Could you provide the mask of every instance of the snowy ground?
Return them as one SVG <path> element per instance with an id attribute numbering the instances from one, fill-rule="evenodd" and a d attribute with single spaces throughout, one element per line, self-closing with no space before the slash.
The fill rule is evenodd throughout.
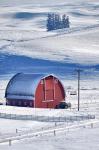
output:
<path id="1" fill-rule="evenodd" d="M 94 150 L 94 146 L 96 150 L 98 150 L 99 147 L 98 142 L 99 142 L 98 138 L 99 134 L 98 135 L 99 127 L 99 103 L 94 103 L 92 104 L 86 104 L 82 106 L 80 112 L 77 112 L 77 109 L 65 110 L 43 110 L 38 109 L 37 111 L 35 108 L 35 112 L 31 108 L 30 112 L 35 113 L 35 115 L 63 116 L 65 114 L 66 116 L 72 114 L 73 116 L 82 114 L 93 113 L 96 117 L 96 119 L 90 120 L 74 121 L 72 120 L 68 122 L 56 122 L 58 123 L 52 122 L 44 122 L 28 121 L 14 120 L 4 119 L 0 119 L 0 139 L 1 145 L 0 143 L 0 148 L 5 150 L 8 149 L 24 149 L 29 150 L 33 149 L 38 150 L 42 148 L 39 146 L 43 146 L 44 150 L 45 149 L 47 145 L 47 150 L 60 149 L 66 150 L 64 149 L 69 148 L 72 150 L 79 149 L 83 150 L 82 149 L 84 143 L 84 148 L 85 150 L 89 150 L 91 148 L 90 147 Z M 12 112 L 20 113 L 27 113 L 27 112 L 29 108 L 23 108 L 25 112 L 22 112 L 21 108 L 13 108 Z M 1 106 L 0 108 L 0 112 L 5 111 L 8 113 L 12 108 L 10 110 L 8 105 L 8 109 Z M 11 146 L 9 146 L 9 139 L 12 139 Z M 94 142 L 92 144 L 91 140 L 92 141 Z"/>
<path id="2" fill-rule="evenodd" d="M 75 132 L 64 133 L 60 135 L 54 136 L 49 137 L 49 136 L 34 138 L 30 140 L 30 139 L 23 141 L 19 143 L 19 142 L 15 144 L 12 144 L 12 146 L 8 146 L 8 143 L 6 146 L 4 145 L 1 146 L 1 149 L 4 150 L 20 150 L 18 149 L 30 150 L 34 149 L 35 150 L 39 150 L 44 149 L 44 150 L 48 149 L 49 150 L 61 150 L 59 149 L 66 150 L 66 149 L 73 150 L 81 150 L 85 149 L 86 150 L 91 150 L 89 149 L 95 150 L 93 149 L 98 150 L 99 148 L 99 128 L 89 129 L 91 128 L 85 129 L 87 128 L 80 130 L 78 130 Z"/>
<path id="3" fill-rule="evenodd" d="M 0 125 L 1 130 L 0 137 L 0 141 L 7 139 L 5 140 L 8 141 L 0 144 L 0 148 L 3 150 L 9 150 L 7 149 L 16 150 L 23 150 L 21 149 L 29 150 L 33 150 L 31 149 L 37 150 L 41 149 L 41 146 L 44 149 L 52 150 L 56 149 L 61 149 L 66 150 L 64 149 L 77 150 L 84 150 L 82 149 L 89 150 L 91 146 L 91 149 L 94 150 L 94 148 L 97 150 L 99 149 L 99 138 L 98 140 L 99 132 L 99 121 L 98 119 L 98 123 L 94 124 L 94 120 L 92 121 L 93 123 L 89 123 L 87 126 L 87 122 L 85 122 L 80 126 L 78 125 L 82 124 L 80 122 L 64 123 L 65 124 L 59 123 L 56 126 L 54 123 L 50 123 L 29 121 L 22 122 L 24 121 L 10 120 L 0 119 L 1 124 Z M 9 146 L 9 139 L 16 139 L 11 141 L 11 146 Z M 7 124 L 7 126 L 3 127 L 4 124 Z M 17 128 L 17 132 L 16 134 L 16 130 Z M 73 128 L 70 127 L 74 126 L 73 127 Z M 53 132 L 56 131 L 55 133 Z M 61 127 L 61 131 L 60 129 Z"/>
<path id="4" fill-rule="evenodd" d="M 26 72 L 43 73 L 41 72 L 53 73 L 59 76 L 63 82 L 66 90 L 67 96 L 66 100 L 72 103 L 72 112 L 67 111 L 66 113 L 77 113 L 77 108 L 75 109 L 77 102 L 77 96 L 70 95 L 70 91 L 77 91 L 77 75 L 76 71 L 75 71 L 78 67 L 82 69 L 81 76 L 81 96 L 80 100 L 81 106 L 81 110 L 85 113 L 90 113 L 95 114 L 97 120 L 99 117 L 99 52 L 99 2 L 96 0 L 93 1 L 89 0 L 75 0 L 74 2 L 71 0 L 64 1 L 66 0 L 48 0 L 44 1 L 40 0 L 33 0 L 29 1 L 25 0 L 0 0 L 0 102 L 5 102 L 4 95 L 6 86 L 9 80 L 15 73 L 22 72 Z M 92 149 L 99 150 L 99 124 L 96 126 L 95 124 L 94 128 L 86 127 L 87 128 L 82 127 L 69 132 L 62 132 L 57 134 L 57 136 L 50 135 L 42 136 L 38 137 L 28 138 L 24 140 L 14 142 L 12 146 L 8 146 L 8 142 L 5 144 L 0 144 L 0 149 L 3 150 L 33 150 L 31 149 L 37 150 L 41 149 L 56 150 L 60 149 L 67 150 L 65 149 L 76 150 L 88 150 Z M 0 139 L 12 136 L 12 135 L 16 136 L 16 129 L 21 132 L 29 130 L 29 133 L 38 131 L 45 130 L 49 128 L 51 129 L 55 127 L 55 123 L 28 121 L 10 120 L 4 119 L 0 119 Z M 46 21 L 48 12 L 57 12 L 61 14 L 66 13 L 70 18 L 71 26 L 69 30 L 61 30 L 50 32 L 46 32 Z M 80 124 L 79 122 L 67 124 L 58 123 L 58 127 L 70 126 L 76 124 Z M 60 112 L 53 112 L 48 115 L 63 115 L 64 113 Z M 4 107 L 0 106 L 1 111 L 3 111 Z M 38 114 L 41 114 L 41 111 L 37 111 Z"/>

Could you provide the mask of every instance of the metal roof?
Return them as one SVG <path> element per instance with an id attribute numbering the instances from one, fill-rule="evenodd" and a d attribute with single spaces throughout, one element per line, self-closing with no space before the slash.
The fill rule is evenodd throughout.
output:
<path id="1" fill-rule="evenodd" d="M 27 100 L 31 100 L 35 99 L 35 92 L 38 85 L 41 80 L 42 79 L 43 79 L 49 76 L 53 76 L 57 78 L 57 77 L 52 74 L 31 74 L 19 73 L 17 74 L 13 77 L 12 78 L 9 82 L 6 89 L 5 97 L 9 99 L 20 99 Z"/>

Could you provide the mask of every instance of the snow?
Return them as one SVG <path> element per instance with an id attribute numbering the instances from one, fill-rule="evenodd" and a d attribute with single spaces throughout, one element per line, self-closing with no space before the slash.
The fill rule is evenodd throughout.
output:
<path id="1" fill-rule="evenodd" d="M 82 129 L 82 131 L 78 131 L 75 133 L 76 132 L 68 133 L 66 134 L 68 135 L 64 135 L 53 137 L 52 138 L 51 136 L 50 141 L 48 137 L 44 138 L 38 138 L 38 140 L 31 140 L 25 141 L 25 144 L 23 145 L 24 142 L 23 141 L 20 145 L 19 143 L 11 146 L 12 147 L 6 146 L 8 150 L 9 149 L 22 149 L 22 148 L 26 150 L 29 149 L 30 149 L 30 150 L 34 148 L 35 149 L 41 149 L 42 146 L 42 149 L 46 149 L 47 148 L 48 150 L 52 150 L 57 149 L 57 150 L 61 149 L 66 150 L 64 149 L 77 150 L 81 150 L 85 149 L 86 150 L 90 150 L 90 146 L 92 150 L 94 150 L 94 147 L 97 150 L 99 149 L 99 144 L 98 146 L 99 141 L 98 138 L 96 139 L 99 135 L 99 130 L 97 129 L 92 130 L 90 129 Z M 3 148 L 4 150 L 5 146 L 2 146 L 2 150 Z M 70 143 L 68 142 L 71 141 Z M 94 142 L 91 142 L 92 141 Z"/>
<path id="2" fill-rule="evenodd" d="M 83 124 L 80 131 L 79 126 L 77 129 L 71 130 L 72 129 L 66 130 L 62 130 L 64 131 L 60 133 L 56 132 L 55 136 L 53 133 L 47 135 L 43 132 L 47 132 L 47 130 L 44 131 L 43 129 L 42 133 L 44 134 L 40 134 L 40 136 L 35 136 L 33 137 L 33 132 L 32 134 L 28 133 L 24 133 L 27 134 L 27 138 L 24 134 L 24 139 L 19 141 L 14 141 L 10 142 L 12 143 L 10 147 L 9 144 L 10 143 L 1 144 L 0 147 L 1 148 L 5 150 L 6 149 L 27 149 L 39 149 L 37 150 L 41 149 L 41 145 L 43 149 L 46 149 L 46 146 L 48 150 L 52 149 L 61 149 L 66 150 L 64 149 L 68 148 L 72 150 L 82 150 L 84 148 L 85 150 L 89 150 L 91 146 L 91 149 L 94 150 L 94 148 L 97 150 L 98 150 L 99 146 L 98 143 L 99 141 L 97 137 L 99 136 L 99 123 L 97 124 L 93 124 L 93 127 L 90 126 L 90 123 L 89 125 Z M 20 131 L 17 134 L 16 138 L 17 138 Z M 15 139 L 15 134 L 14 132 L 13 135 Z M 37 125 L 35 122 L 34 124 L 37 126 Z M 31 137 L 28 136 L 32 135 Z M 21 122 L 20 122 L 21 124 L 23 123 Z M 45 128 L 44 125 L 43 128 Z M 22 136 L 18 137 L 21 138 L 21 137 Z M 15 130 L 13 131 L 15 132 Z M 37 133 L 39 133 L 38 131 Z M 11 137 L 11 134 L 10 135 Z"/>
<path id="3" fill-rule="evenodd" d="M 59 76 L 63 82 L 66 90 L 67 96 L 67 101 L 72 103 L 72 109 L 63 111 L 57 110 L 42 110 L 38 109 L 36 110 L 28 108 L 23 108 L 0 106 L 0 110 L 1 112 L 21 114 L 32 114 L 50 116 L 62 116 L 69 115 L 74 116 L 78 114 L 95 114 L 97 121 L 99 118 L 99 73 L 99 6 L 99 2 L 96 0 L 93 1 L 89 0 L 75 0 L 74 2 L 71 0 L 64 1 L 66 0 L 48 0 L 44 1 L 40 0 L 33 0 L 29 1 L 25 0 L 1 0 L 0 3 L 0 71 L 0 102 L 5 102 L 4 94 L 7 84 L 13 75 L 19 72 L 48 73 L 53 73 Z M 36 136 L 22 140 L 17 141 L 13 141 L 11 147 L 6 143 L 0 144 L 0 149 L 5 150 L 33 150 L 46 149 L 50 150 L 59 149 L 81 150 L 85 149 L 86 150 L 99 150 L 99 124 L 95 124 L 92 129 L 90 125 L 86 125 L 87 121 L 84 121 L 84 126 L 68 131 L 64 130 L 64 127 L 70 127 L 73 125 L 78 125 L 79 127 L 80 122 L 61 123 L 57 123 L 57 129 L 62 127 L 64 132 L 57 133 L 54 137 L 52 132 L 52 134 Z M 48 129 L 56 129 L 54 121 L 50 123 L 48 122 L 28 121 L 5 119 L 0 119 L 0 140 L 6 137 L 9 138 L 12 136 L 16 137 L 19 133 L 26 134 L 22 136 L 27 136 L 26 132 L 33 134 L 38 131 L 42 132 L 42 127 L 45 132 Z M 70 18 L 71 26 L 69 30 L 61 30 L 50 32 L 46 32 L 46 25 L 47 13 L 54 12 L 62 14 L 66 13 Z M 84 71 L 81 72 L 81 87 L 80 108 L 80 112 L 77 112 L 77 95 L 74 96 L 70 95 L 70 91 L 77 91 L 77 74 L 75 69 L 80 68 Z M 16 129 L 18 129 L 18 134 L 16 133 Z"/>
<path id="4" fill-rule="evenodd" d="M 32 1 L 27 3 L 28 2 L 24 1 L 23 6 L 21 2 L 15 1 L 19 6 L 15 5 L 11 0 L 11 2 L 7 7 L 2 6 L 3 1 L 2 3 L 1 1 L 1 5 L 2 12 L 0 16 L 2 23 L 0 27 L 1 28 L 0 33 L 0 38 L 4 44 L 2 47 L 2 51 L 4 52 L 8 52 L 12 54 L 30 56 L 28 57 L 46 59 L 50 60 L 71 62 L 73 63 L 92 64 L 97 64 L 99 58 L 97 54 L 98 54 L 99 45 L 98 44 L 99 35 L 98 32 L 99 32 L 98 15 L 99 10 L 97 9 L 98 5 L 97 1 L 92 2 L 88 1 L 85 2 L 77 0 L 74 5 L 70 0 L 69 2 L 65 2 L 64 0 L 55 5 L 55 2 L 50 3 L 53 6 L 49 6 L 49 5 L 49 1 L 45 2 L 43 2 L 39 1 L 39 5 L 38 7 L 37 2 Z M 47 13 L 49 12 L 53 12 L 54 11 L 61 13 L 65 13 L 70 16 L 71 24 L 71 29 L 66 31 L 64 30 L 57 32 L 56 31 L 51 33 L 50 32 L 46 32 L 46 23 L 45 21 L 47 17 Z M 9 40 L 9 44 L 5 45 L 5 41 Z M 11 3 L 12 5 L 10 6 L 9 6 Z M 43 54 L 42 56 L 42 52 L 44 52 Z M 32 7 L 31 5 L 32 2 Z M 6 35 L 5 33 L 6 30 Z"/>
<path id="5" fill-rule="evenodd" d="M 35 116 L 39 116 L 43 117 L 41 116 L 54 117 L 61 117 L 76 116 L 81 116 L 82 118 L 82 114 L 84 117 L 84 115 L 88 115 L 86 112 L 82 111 L 80 111 L 80 113 L 76 111 L 64 110 L 58 109 L 54 110 L 56 109 L 47 109 L 33 108 L 27 108 L 21 107 L 23 108 L 11 106 L 2 106 L 4 105 L 0 106 L 0 113 L 3 114 L 1 113 L 10 114 L 14 115 L 12 114 L 21 115 L 28 115 L 26 116 L 31 115 Z M 92 115 L 94 113 L 93 111 Z"/>

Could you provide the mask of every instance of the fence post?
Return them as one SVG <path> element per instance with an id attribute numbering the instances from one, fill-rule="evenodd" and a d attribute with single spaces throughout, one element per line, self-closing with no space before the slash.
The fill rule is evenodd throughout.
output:
<path id="1" fill-rule="evenodd" d="M 70 116 L 70 122 L 72 122 L 72 116 Z"/>
<path id="2" fill-rule="evenodd" d="M 56 131 L 54 129 L 54 136 L 56 136 Z"/>
<path id="3" fill-rule="evenodd" d="M 93 128 L 93 123 L 91 123 L 91 128 Z"/>
<path id="4" fill-rule="evenodd" d="M 12 142 L 11 144 L 11 139 L 9 139 L 9 146 L 11 146 Z"/>
<path id="5" fill-rule="evenodd" d="M 55 119 L 55 118 L 53 115 L 53 123 Z"/>
<path id="6" fill-rule="evenodd" d="M 18 129 L 16 129 L 16 133 L 18 133 Z"/>
<path id="7" fill-rule="evenodd" d="M 16 113 L 15 115 L 15 120 L 17 120 Z"/>
<path id="8" fill-rule="evenodd" d="M 67 121 L 65 116 L 65 123 Z"/>
<path id="9" fill-rule="evenodd" d="M 55 121 L 55 126 L 56 128 L 57 124 Z"/>

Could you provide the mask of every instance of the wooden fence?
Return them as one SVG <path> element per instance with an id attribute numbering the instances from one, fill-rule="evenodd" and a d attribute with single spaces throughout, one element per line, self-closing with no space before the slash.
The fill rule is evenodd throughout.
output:
<path id="1" fill-rule="evenodd" d="M 29 115 L 24 115 L 12 114 L 0 113 L 0 118 L 10 119 L 19 120 L 31 120 L 45 122 L 67 122 L 80 121 L 84 120 L 95 119 L 95 115 L 85 114 L 87 115 L 82 115 L 68 116 L 63 117 L 51 116 L 43 116 Z"/>

